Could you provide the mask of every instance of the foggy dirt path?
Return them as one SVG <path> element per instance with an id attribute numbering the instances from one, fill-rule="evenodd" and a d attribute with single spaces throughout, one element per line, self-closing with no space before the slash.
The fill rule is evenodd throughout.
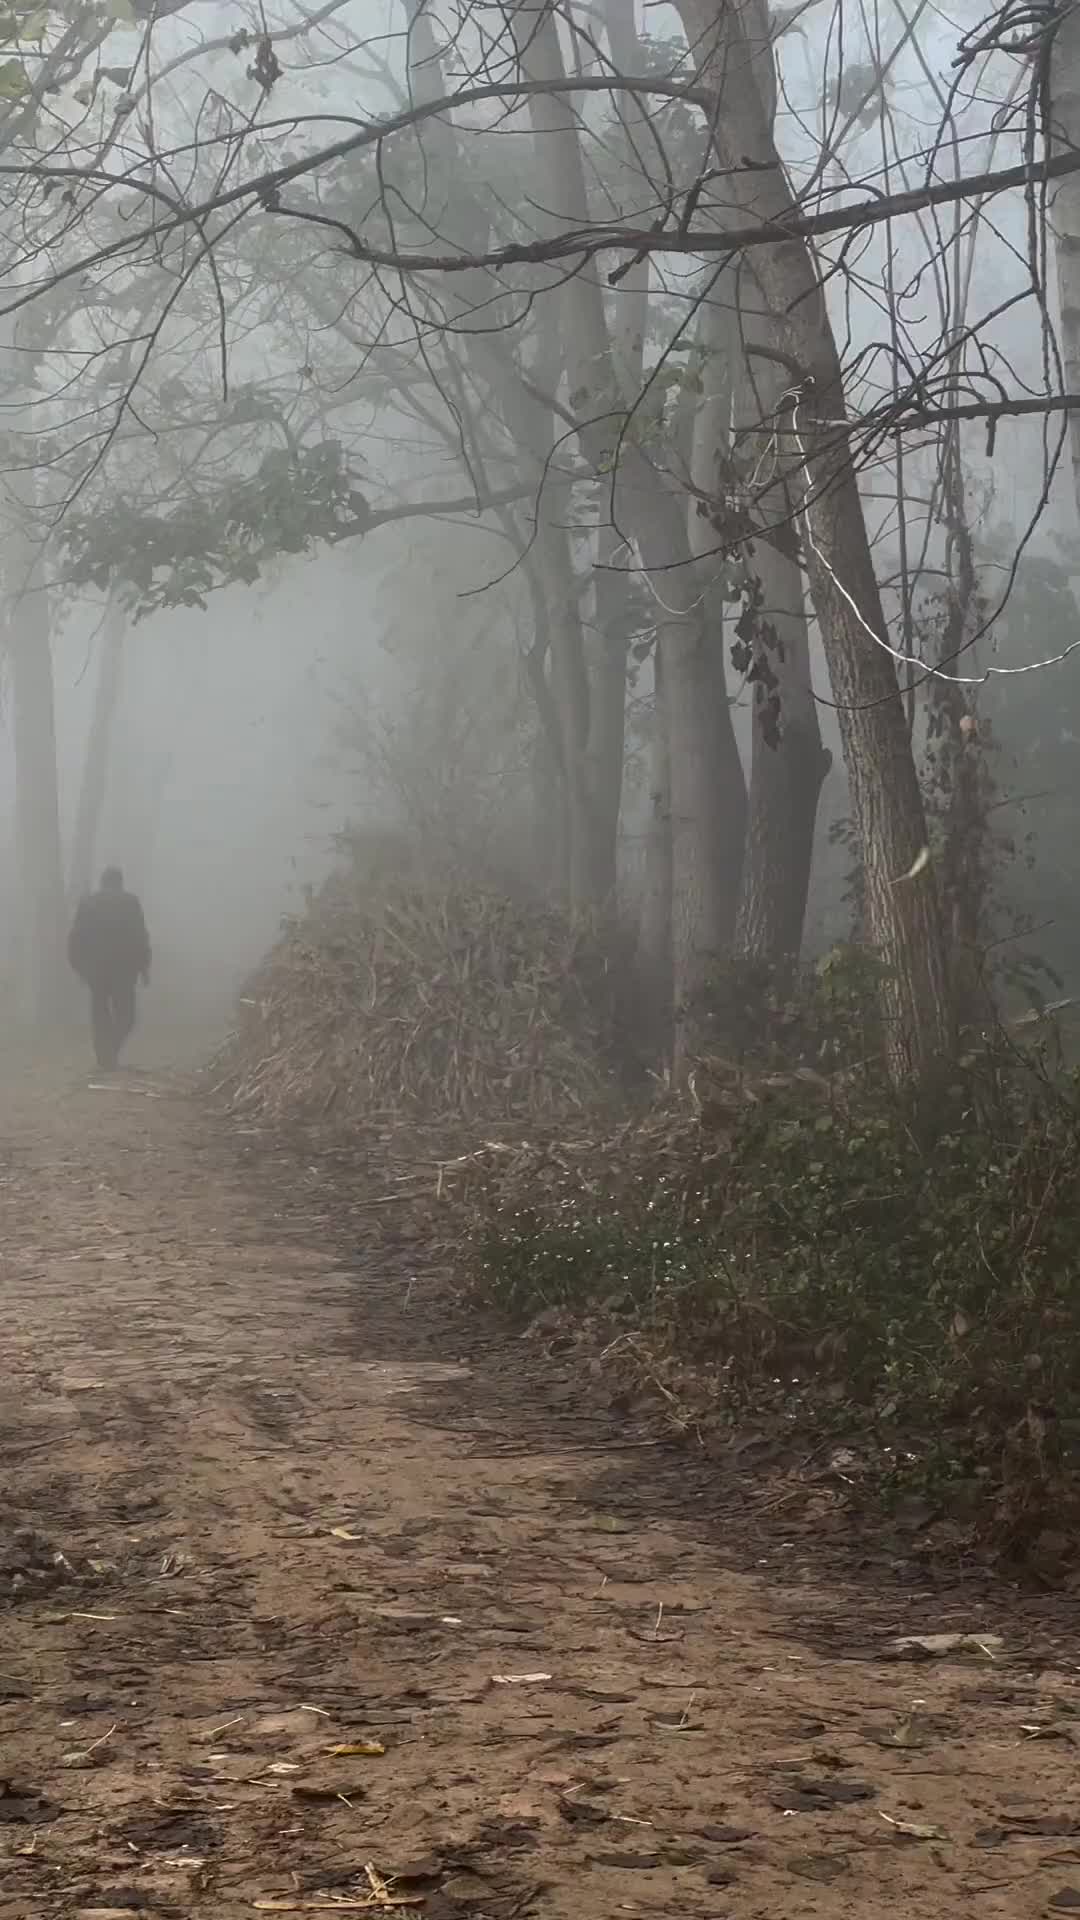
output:
<path id="1" fill-rule="evenodd" d="M 757 1573 L 730 1566 L 722 1527 L 695 1522 L 677 1457 L 620 1446 L 617 1431 L 529 1385 L 518 1361 L 478 1334 L 466 1363 L 419 1340 L 409 1286 L 359 1251 L 346 1270 L 318 1224 L 241 1178 L 220 1128 L 181 1095 L 141 1081 L 107 1092 L 27 1079 L 6 1089 L 0 1116 L 0 1288 L 4 1305 L 0 1417 L 0 1915 L 49 1919 L 361 1910 L 380 1875 L 427 1920 L 618 1915 L 872 1915 L 943 1916 L 975 1898 L 981 1915 L 1037 1914 L 1080 1879 L 1080 1801 L 1071 1733 L 1080 1704 L 1073 1662 L 1034 1669 L 1013 1652 L 1013 1623 L 922 1605 L 917 1624 L 1004 1631 L 1004 1651 L 914 1666 L 883 1657 L 889 1635 L 913 1625 L 889 1598 L 852 1647 L 852 1598 L 828 1594 L 772 1518 Z M 806 1622 L 831 1623 L 848 1658 L 831 1657 Z M 1023 1728 L 1040 1722 L 1062 1736 L 1033 1742 Z"/>

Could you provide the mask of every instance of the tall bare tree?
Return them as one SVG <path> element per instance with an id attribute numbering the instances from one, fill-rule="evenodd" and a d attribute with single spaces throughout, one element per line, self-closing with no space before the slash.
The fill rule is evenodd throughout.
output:
<path id="1" fill-rule="evenodd" d="M 692 1056 L 702 1001 L 715 966 L 730 947 L 735 925 L 745 828 L 745 787 L 726 695 L 722 647 L 707 612 L 707 578 L 691 552 L 687 530 L 684 490 L 635 431 L 633 399 L 620 391 L 601 289 L 593 268 L 585 267 L 574 275 L 563 297 L 565 359 L 580 441 L 593 466 L 611 475 L 607 487 L 610 518 L 639 560 L 654 597 L 668 741 L 672 883 L 672 977 L 677 1065 Z M 551 0 L 529 1 L 510 15 L 522 72 L 531 80 L 555 82 L 552 93 L 530 95 L 529 108 L 545 205 L 562 224 L 587 224 L 589 209 L 577 119 L 563 91 L 565 67 Z"/>
<path id="2" fill-rule="evenodd" d="M 844 429 L 845 397 L 840 362 L 818 264 L 807 242 L 796 235 L 759 250 L 753 270 L 790 375 L 786 440 L 789 484 L 798 503 L 810 589 L 836 700 L 863 867 L 868 933 L 885 966 L 884 1000 L 891 1062 L 896 1075 L 935 1074 L 952 1038 L 946 950 L 933 869 L 927 857 L 926 819 L 867 533 L 850 441 Z M 711 125 L 712 159 L 724 170 L 726 195 L 745 221 L 789 230 L 798 213 L 769 119 L 774 53 L 761 0 L 717 9 L 715 0 L 680 0 L 689 43 L 697 50 L 700 74 L 715 88 L 716 106 Z"/>
<path id="3" fill-rule="evenodd" d="M 66 966 L 65 955 L 66 918 L 63 861 L 58 798 L 53 669 L 49 601 L 40 558 L 16 531 L 4 543 L 3 556 L 8 588 L 4 613 L 11 675 L 16 786 L 16 819 L 21 897 L 21 967 L 25 1000 L 35 1021 L 44 1026 L 56 1020 L 65 1005 Z"/>
<path id="4" fill-rule="evenodd" d="M 110 752 L 121 688 L 126 622 L 119 601 L 112 599 L 106 609 L 101 636 L 101 647 L 93 710 L 86 745 L 68 867 L 68 900 L 76 902 L 90 886 L 98 845 L 99 829 L 107 790 Z"/>
<path id="5" fill-rule="evenodd" d="M 1061 330 L 1061 350 L 1065 390 L 1074 394 L 1080 392 L 1080 171 L 1061 178 L 1053 193 L 1052 210 Z M 1058 154 L 1080 154 L 1080 21 L 1074 8 L 1065 8 L 1055 15 L 1048 44 L 1051 126 L 1054 148 Z M 1070 414 L 1070 437 L 1074 490 L 1080 511 L 1080 411 Z"/>
<path id="6" fill-rule="evenodd" d="M 736 944 L 741 953 L 786 970 L 799 958 L 810 886 L 818 802 L 831 757 L 823 747 L 813 688 L 798 527 L 790 485 L 782 475 L 777 484 L 762 488 L 755 504 L 755 535 L 746 551 L 744 568 L 745 650 L 753 700 L 750 793 L 746 851 Z M 753 355 L 754 301 L 748 300 L 740 314 L 733 359 L 741 375 L 734 425 L 740 462 L 769 470 L 769 440 L 774 433 L 784 377 L 773 359 Z"/>

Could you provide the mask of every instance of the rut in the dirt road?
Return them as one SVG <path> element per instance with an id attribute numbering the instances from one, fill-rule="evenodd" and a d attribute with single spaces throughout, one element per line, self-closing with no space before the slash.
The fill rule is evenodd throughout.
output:
<path id="1" fill-rule="evenodd" d="M 725 1565 L 723 1533 L 692 1522 L 672 1496 L 680 1466 L 528 1393 L 521 1369 L 501 1356 L 417 1358 L 407 1289 L 393 1273 L 342 1269 L 316 1223 L 271 1208 L 229 1172 L 227 1143 L 194 1105 L 157 1087 L 96 1095 L 25 1084 L 7 1093 L 2 1145 L 4 1315 L 9 1337 L 1 1427 L 5 1495 L 0 1914 L 34 1918 L 372 1911 L 391 1902 L 425 1916 L 764 1915 L 951 1915 L 975 1898 L 981 1915 L 1039 1914 L 1080 1884 L 1080 1823 L 1072 1739 L 1080 1697 L 1070 1671 L 1027 1672 L 1010 1654 L 1018 1626 L 914 1599 L 905 1618 L 872 1615 L 834 1660 L 814 1651 L 801 1629 L 835 1624 L 837 1600 L 817 1587 L 806 1549 L 786 1542 L 778 1514 L 754 1575 Z M 913 1624 L 976 1634 L 913 1665 L 887 1642 Z"/>

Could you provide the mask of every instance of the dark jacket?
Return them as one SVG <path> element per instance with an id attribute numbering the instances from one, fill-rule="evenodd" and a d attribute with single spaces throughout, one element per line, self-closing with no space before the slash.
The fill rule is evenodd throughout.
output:
<path id="1" fill-rule="evenodd" d="M 77 910 L 68 943 L 68 957 L 73 970 L 87 983 L 133 982 L 138 974 L 148 971 L 151 963 L 151 948 L 140 901 L 132 894 L 118 889 L 99 891 L 83 898 Z"/>

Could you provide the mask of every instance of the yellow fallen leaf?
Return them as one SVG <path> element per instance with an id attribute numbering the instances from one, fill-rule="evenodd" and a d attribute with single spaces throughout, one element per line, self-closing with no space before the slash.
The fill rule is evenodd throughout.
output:
<path id="1" fill-rule="evenodd" d="M 345 1526 L 336 1526 L 330 1529 L 331 1537 L 344 1541 L 354 1543 L 362 1541 L 363 1536 L 354 1532 Z"/>
<path id="2" fill-rule="evenodd" d="M 371 1740 L 336 1744 L 327 1749 L 331 1757 L 380 1757 L 385 1755 L 386 1750 L 383 1744 L 377 1741 Z"/>

